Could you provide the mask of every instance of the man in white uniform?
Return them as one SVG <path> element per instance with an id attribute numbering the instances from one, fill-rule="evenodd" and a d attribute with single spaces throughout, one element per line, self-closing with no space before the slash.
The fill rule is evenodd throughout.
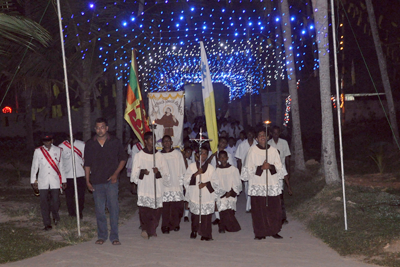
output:
<path id="1" fill-rule="evenodd" d="M 72 160 L 71 145 L 69 140 L 66 140 L 58 146 L 63 150 L 62 156 L 63 162 L 63 170 L 64 168 L 67 183 L 67 187 L 65 191 L 66 200 L 69 216 L 76 217 L 75 194 L 73 174 L 73 165 Z M 82 141 L 74 139 L 74 143 L 75 161 L 75 170 L 77 187 L 78 195 L 78 200 L 80 220 L 83 216 L 82 212 L 84 207 L 86 184 L 84 166 L 84 153 L 85 143 Z"/>
<path id="2" fill-rule="evenodd" d="M 268 142 L 269 145 L 276 148 L 279 152 L 282 165 L 287 174 L 284 176 L 284 180 L 287 186 L 289 196 L 290 195 L 292 195 L 292 192 L 289 180 L 290 178 L 290 155 L 291 155 L 290 151 L 289 146 L 286 140 L 279 138 L 281 131 L 279 127 L 274 125 L 271 129 L 272 137 Z M 284 204 L 283 191 L 281 197 L 282 215 L 282 221 L 285 225 L 286 224 L 288 223 L 287 219 L 285 206 Z"/>
<path id="3" fill-rule="evenodd" d="M 67 185 L 63 168 L 62 149 L 53 145 L 53 135 L 49 134 L 45 134 L 42 138 L 43 146 L 36 148 L 34 152 L 31 170 L 31 185 L 34 190 L 39 190 L 40 196 L 40 207 L 45 231 L 51 230 L 52 228 L 50 216 L 51 211 L 54 223 L 56 226 L 60 218 L 59 213 L 58 213 L 60 205 L 60 188 L 66 189 Z"/>
<path id="4" fill-rule="evenodd" d="M 238 169 L 241 174 L 243 173 L 243 169 L 242 166 L 244 166 L 247 154 L 250 148 L 250 147 L 254 146 L 258 143 L 257 142 L 254 138 L 254 129 L 250 128 L 247 131 L 247 139 L 242 142 L 237 148 L 235 155 L 235 157 L 237 160 L 237 165 Z M 248 183 L 246 180 L 244 183 L 245 190 L 244 190 L 246 197 L 247 200 L 246 205 L 246 212 L 250 212 L 251 208 L 251 204 L 249 195 L 248 194 Z"/>

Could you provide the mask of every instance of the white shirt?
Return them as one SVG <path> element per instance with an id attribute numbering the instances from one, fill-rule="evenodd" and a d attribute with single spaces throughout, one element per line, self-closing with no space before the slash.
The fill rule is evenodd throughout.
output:
<path id="1" fill-rule="evenodd" d="M 155 154 L 156 166 L 161 174 L 162 178 L 155 179 L 153 169 L 153 154 L 148 154 L 142 150 L 136 154 L 132 169 L 130 181 L 138 185 L 137 194 L 138 192 L 138 199 L 137 204 L 138 206 L 147 207 L 155 209 L 155 200 L 157 201 L 157 208 L 161 208 L 163 205 L 163 200 L 164 186 L 168 186 L 170 182 L 170 176 L 168 167 L 165 159 L 162 153 L 158 152 Z M 144 175 L 143 179 L 139 179 L 140 173 L 142 169 L 146 169 L 149 171 L 149 175 Z M 155 199 L 154 187 L 154 180 L 156 180 L 156 189 L 157 199 Z"/>
<path id="2" fill-rule="evenodd" d="M 170 175 L 171 179 L 170 178 L 170 183 L 168 186 L 164 186 L 163 202 L 175 202 L 184 200 L 183 191 L 183 179 L 186 169 L 182 153 L 178 150 L 173 150 L 168 153 L 164 153 L 161 151 L 163 156 L 166 160 Z"/>
<path id="3" fill-rule="evenodd" d="M 250 145 L 247 139 L 243 141 L 237 148 L 235 155 L 236 158 L 241 160 L 242 164 L 242 166 L 244 166 L 247 154 L 250 148 Z M 253 142 L 252 146 L 255 146 L 257 143 L 258 142 L 254 139 L 253 138 Z"/>
<path id="4" fill-rule="evenodd" d="M 60 189 L 60 179 L 58 174 L 53 168 L 45 157 L 39 146 L 34 152 L 31 170 L 31 184 L 35 183 L 37 172 L 39 171 L 37 178 L 38 182 L 38 189 Z M 45 146 L 41 146 L 48 151 L 51 157 L 60 170 L 62 181 L 62 183 L 66 183 L 65 174 L 63 168 L 62 149 L 52 144 L 49 151 Z"/>
<path id="5" fill-rule="evenodd" d="M 275 148 L 279 151 L 280 155 L 281 162 L 284 167 L 285 165 L 285 159 L 286 157 L 291 155 L 290 151 L 289 146 L 286 140 L 279 138 L 278 141 L 278 143 L 275 143 L 273 139 L 268 140 L 268 144 Z"/>
<path id="6" fill-rule="evenodd" d="M 228 145 L 225 149 L 226 151 L 233 155 L 237 154 L 236 153 L 237 147 L 235 146 L 231 147 Z M 237 161 L 235 160 L 234 160 L 235 162 Z M 235 167 L 237 166 L 235 165 L 234 165 Z"/>
<path id="7" fill-rule="evenodd" d="M 131 171 L 133 164 L 133 160 L 135 156 L 139 151 L 143 149 L 143 147 L 141 143 L 139 142 L 135 144 L 134 144 L 132 148 L 130 144 L 128 144 L 127 151 L 127 152 L 129 156 L 126 165 L 127 172 L 127 176 L 130 177 L 131 175 Z"/>
<path id="8" fill-rule="evenodd" d="M 66 140 L 57 147 L 59 147 L 63 150 L 62 155 L 63 162 L 63 166 L 66 178 L 69 179 L 67 178 L 73 179 L 72 158 L 71 150 L 65 143 L 69 144 L 69 141 Z M 74 148 L 78 149 L 81 153 L 82 157 L 81 158 L 75 150 L 75 165 L 76 177 L 83 177 L 85 176 L 84 165 L 84 152 L 85 144 L 84 142 L 79 140 L 75 140 L 74 143 Z"/>
<path id="9" fill-rule="evenodd" d="M 249 187 L 248 194 L 251 196 L 266 196 L 267 191 L 266 182 L 266 174 L 268 171 L 268 196 L 277 196 L 281 194 L 283 189 L 281 180 L 283 179 L 282 165 L 280 159 L 279 153 L 277 149 L 271 146 L 268 150 L 268 163 L 274 165 L 277 172 L 273 176 L 269 170 L 263 170 L 260 176 L 256 174 L 258 166 L 260 166 L 264 163 L 266 155 L 265 149 L 261 149 L 257 146 L 252 146 L 249 150 L 244 168 L 242 172 L 241 178 L 245 181 L 249 181 Z"/>

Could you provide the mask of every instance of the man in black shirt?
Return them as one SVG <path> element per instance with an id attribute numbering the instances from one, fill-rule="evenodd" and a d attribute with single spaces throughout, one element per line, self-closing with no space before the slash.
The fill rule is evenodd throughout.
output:
<path id="1" fill-rule="evenodd" d="M 97 223 L 98 241 L 97 239 L 96 244 L 102 245 L 108 237 L 107 218 L 106 219 L 105 209 L 107 206 L 110 216 L 110 222 L 111 230 L 109 238 L 113 245 L 120 245 L 118 230 L 119 205 L 118 200 L 118 176 L 126 162 L 127 156 L 119 139 L 108 134 L 108 129 L 107 120 L 103 118 L 97 118 L 95 126 L 96 135 L 91 139 L 86 142 L 85 151 L 85 176 L 88 189 L 93 193 Z"/>

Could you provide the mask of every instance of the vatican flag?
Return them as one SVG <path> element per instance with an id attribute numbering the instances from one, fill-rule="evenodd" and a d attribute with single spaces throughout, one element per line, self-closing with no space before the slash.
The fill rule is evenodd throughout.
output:
<path id="1" fill-rule="evenodd" d="M 218 149 L 218 133 L 216 115 L 215 103 L 213 87 L 212 83 L 206 54 L 203 42 L 200 40 L 201 54 L 201 61 L 202 83 L 202 92 L 204 105 L 204 109 L 207 129 L 208 138 L 213 140 L 210 143 L 211 149 L 214 154 Z"/>

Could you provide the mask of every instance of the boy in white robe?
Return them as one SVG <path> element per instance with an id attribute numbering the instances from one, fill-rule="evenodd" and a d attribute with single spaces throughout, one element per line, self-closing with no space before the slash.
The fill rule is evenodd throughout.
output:
<path id="1" fill-rule="evenodd" d="M 283 238 L 279 235 L 282 225 L 282 213 L 280 199 L 280 195 L 282 191 L 282 166 L 278 150 L 271 146 L 267 145 L 267 138 L 264 127 L 257 131 L 257 145 L 250 148 L 247 155 L 243 173 L 242 174 L 242 180 L 249 180 L 249 189 L 248 193 L 251 198 L 251 212 L 253 224 L 253 228 L 256 240 L 265 239 L 267 235 L 277 239 Z M 266 161 L 266 145 L 268 150 L 268 161 Z"/>
<path id="2" fill-rule="evenodd" d="M 217 197 L 217 207 L 220 214 L 219 233 L 225 233 L 225 231 L 232 232 L 238 232 L 241 228 L 235 216 L 236 207 L 237 199 L 237 195 L 241 192 L 242 188 L 242 183 L 240 177 L 239 171 L 236 167 L 232 166 L 228 163 L 228 153 L 225 151 L 220 151 L 218 159 L 221 163 L 217 168 L 214 175 L 214 179 L 218 181 L 213 183 L 219 185 L 215 192 Z"/>
<path id="3" fill-rule="evenodd" d="M 137 204 L 139 209 L 139 215 L 141 223 L 142 234 L 140 235 L 144 238 L 157 237 L 156 228 L 158 227 L 163 205 L 163 200 L 164 186 L 169 185 L 170 179 L 169 169 L 168 168 L 167 163 L 163 155 L 155 150 L 155 158 L 156 166 L 153 165 L 153 137 L 152 132 L 146 132 L 144 136 L 145 148 L 136 154 L 132 169 L 132 172 L 130 181 L 137 184 L 138 186 L 137 190 L 138 198 Z"/>
<path id="4" fill-rule="evenodd" d="M 189 204 L 189 208 L 191 213 L 191 228 L 192 230 L 190 238 L 194 239 L 197 237 L 197 233 L 202 236 L 201 239 L 207 241 L 213 240 L 212 236 L 211 219 L 215 209 L 215 199 L 214 188 L 216 185 L 211 185 L 211 180 L 215 171 L 214 167 L 206 162 L 208 155 L 208 147 L 203 146 L 200 152 L 200 157 L 201 165 L 197 162 L 190 164 L 185 174 L 184 183 L 187 192 L 187 196 Z M 201 215 L 201 223 L 199 221 Z"/>
<path id="5" fill-rule="evenodd" d="M 171 179 L 170 180 L 170 185 L 164 187 L 163 201 L 162 224 L 161 230 L 164 234 L 168 234 L 170 230 L 179 231 L 180 229 L 180 221 L 183 215 L 184 204 L 183 185 L 183 177 L 186 171 L 184 159 L 182 153 L 178 150 L 173 149 L 172 146 L 173 143 L 170 135 L 165 135 L 162 139 L 163 149 L 161 152 L 166 160 L 168 166 Z"/>

